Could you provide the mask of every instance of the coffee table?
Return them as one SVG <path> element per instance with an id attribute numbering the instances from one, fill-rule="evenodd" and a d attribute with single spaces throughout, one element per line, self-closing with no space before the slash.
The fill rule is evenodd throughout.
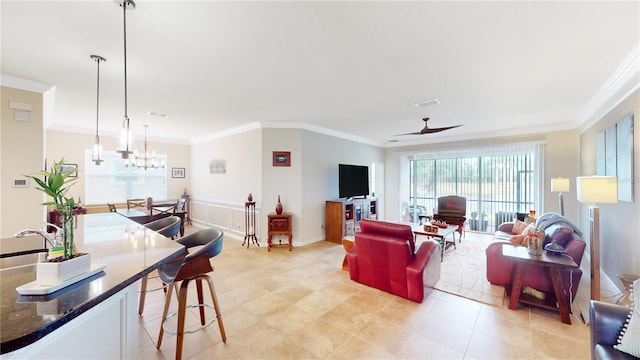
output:
<path id="1" fill-rule="evenodd" d="M 453 245 L 456 249 L 455 238 L 455 233 L 458 229 L 458 225 L 448 225 L 447 228 L 438 228 L 438 232 L 425 231 L 423 225 L 412 225 L 412 230 L 414 234 L 414 240 L 417 235 L 426 236 L 431 238 L 435 238 L 439 240 L 441 247 L 441 261 L 443 261 L 444 253 L 446 247 Z M 453 241 L 446 240 L 446 237 L 452 233 Z"/>
<path id="2" fill-rule="evenodd" d="M 542 255 L 536 256 L 529 254 L 527 247 L 508 244 L 502 244 L 502 253 L 504 257 L 514 261 L 511 288 L 506 287 L 507 292 L 510 296 L 509 309 L 516 310 L 519 302 L 548 309 L 559 310 L 561 321 L 567 324 L 571 324 L 568 295 L 563 293 L 562 280 L 560 270 L 569 270 L 579 267 L 570 256 L 551 254 L 544 250 Z M 554 294 L 549 294 L 544 300 L 540 300 L 521 293 L 524 274 L 527 265 L 541 266 L 547 268 L 547 274 L 552 282 L 554 290 Z"/>

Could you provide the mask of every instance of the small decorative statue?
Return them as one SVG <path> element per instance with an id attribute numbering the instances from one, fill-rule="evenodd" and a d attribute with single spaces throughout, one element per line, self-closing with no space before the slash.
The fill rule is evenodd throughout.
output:
<path id="1" fill-rule="evenodd" d="M 247 200 L 249 201 L 247 202 L 252 202 L 253 200 L 253 198 L 252 193 L 249 193 L 248 196 Z"/>

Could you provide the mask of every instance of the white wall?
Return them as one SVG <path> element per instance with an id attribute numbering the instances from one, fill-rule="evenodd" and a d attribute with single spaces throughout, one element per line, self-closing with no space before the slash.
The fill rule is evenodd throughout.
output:
<path id="1" fill-rule="evenodd" d="M 585 176 L 596 175 L 596 151 L 595 138 L 598 133 L 621 120 L 624 116 L 632 112 L 634 113 L 634 135 L 633 190 L 634 202 L 619 202 L 615 204 L 598 204 L 600 211 L 600 265 L 607 276 L 611 279 L 622 289 L 622 283 L 616 278 L 616 273 L 623 273 L 640 274 L 640 182 L 640 90 L 637 90 L 614 108 L 595 124 L 581 135 L 580 140 L 581 151 L 580 162 L 580 174 Z M 588 204 L 580 204 L 580 227 L 585 231 L 585 236 L 589 239 L 589 213 Z"/>
<path id="2" fill-rule="evenodd" d="M 242 238 L 245 230 L 244 213 L 244 201 L 251 191 L 257 208 L 256 215 L 257 235 L 261 244 L 267 244 L 267 215 L 274 212 L 279 194 L 285 212 L 292 213 L 294 246 L 298 246 L 324 240 L 324 213 L 325 201 L 336 199 L 338 195 L 338 180 L 337 175 L 338 163 L 347 163 L 369 165 L 375 161 L 379 169 L 383 169 L 383 151 L 375 147 L 302 129 L 280 128 L 262 128 L 193 145 L 192 151 L 192 165 L 194 169 L 192 217 L 194 221 L 223 228 L 230 235 Z M 273 151 L 288 151 L 291 155 L 291 167 L 273 166 Z M 208 163 L 212 159 L 226 159 L 227 174 L 208 174 Z"/>
<path id="3" fill-rule="evenodd" d="M 255 129 L 246 132 L 213 139 L 200 143 L 191 145 L 191 162 L 187 172 L 191 175 L 190 179 L 192 200 L 191 205 L 192 212 L 191 216 L 194 221 L 219 227 L 231 235 L 243 238 L 245 231 L 244 204 L 251 192 L 256 205 L 256 226 L 260 229 L 261 209 L 263 201 L 262 188 L 262 129 Z M 210 162 L 215 160 L 223 160 L 225 164 L 225 172 L 210 174 Z"/>
<path id="4" fill-rule="evenodd" d="M 0 238 L 10 237 L 20 229 L 28 227 L 40 227 L 44 219 L 44 207 L 40 205 L 45 199 L 42 192 L 35 190 L 35 185 L 33 181 L 29 181 L 29 188 L 13 188 L 13 179 L 24 179 L 24 175 L 32 175 L 44 168 L 42 118 L 43 120 L 43 96 L 39 93 L 4 87 L 0 87 L 1 97 L 0 156 Z M 29 122 L 14 121 L 14 110 L 9 108 L 9 101 L 15 101 L 32 105 L 32 110 L 29 114 Z"/>
<path id="5" fill-rule="evenodd" d="M 370 191 L 375 191 L 380 200 L 379 204 L 383 203 L 384 195 L 382 189 L 384 154 L 382 149 L 373 146 L 309 131 L 301 131 L 303 160 L 301 170 L 302 185 L 301 190 L 301 236 L 305 242 L 319 241 L 325 239 L 324 231 L 325 205 L 326 200 L 334 200 L 338 198 L 338 163 L 361 165 L 366 165 L 370 167 L 370 173 L 374 168 L 378 174 L 370 174 L 370 183 L 377 179 L 376 184 L 381 190 L 374 189 L 370 187 Z M 385 215 L 379 210 L 379 219 L 383 219 Z"/>

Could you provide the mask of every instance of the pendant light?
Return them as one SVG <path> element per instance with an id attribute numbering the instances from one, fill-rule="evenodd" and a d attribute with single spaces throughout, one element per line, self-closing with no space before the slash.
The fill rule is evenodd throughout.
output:
<path id="1" fill-rule="evenodd" d="M 94 60 L 97 64 L 97 88 L 96 95 L 97 93 L 96 108 L 96 132 L 95 143 L 93 147 L 92 160 L 96 165 L 100 165 L 104 161 L 102 158 L 102 145 L 100 144 L 99 133 L 99 94 L 100 72 L 100 62 L 106 62 L 106 59 L 104 57 L 97 55 L 90 55 L 90 58 Z"/>
<path id="2" fill-rule="evenodd" d="M 143 125 L 145 129 L 144 142 L 144 154 L 140 155 L 136 149 L 133 153 L 133 159 L 125 159 L 125 167 L 133 166 L 144 169 L 153 168 L 153 169 L 164 168 L 165 166 L 164 159 L 162 163 L 163 164 L 159 164 L 156 158 L 156 151 L 149 152 L 148 148 L 147 139 L 147 129 L 149 125 Z"/>
<path id="3" fill-rule="evenodd" d="M 113 0 L 117 5 L 123 8 L 124 28 L 124 101 L 125 109 L 120 136 L 118 150 L 116 151 L 122 155 L 122 159 L 128 159 L 131 152 L 131 147 L 132 135 L 130 129 L 130 121 L 127 112 L 127 55 L 126 48 L 127 50 L 126 41 L 126 13 L 127 9 L 135 9 L 135 2 L 132 0 L 118 1 L 120 0 Z"/>

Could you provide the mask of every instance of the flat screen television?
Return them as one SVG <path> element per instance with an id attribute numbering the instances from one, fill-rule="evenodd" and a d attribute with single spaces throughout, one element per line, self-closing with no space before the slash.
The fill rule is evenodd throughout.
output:
<path id="1" fill-rule="evenodd" d="M 360 196 L 366 197 L 369 193 L 369 171 L 368 166 L 339 164 L 339 198 L 348 198 Z"/>

